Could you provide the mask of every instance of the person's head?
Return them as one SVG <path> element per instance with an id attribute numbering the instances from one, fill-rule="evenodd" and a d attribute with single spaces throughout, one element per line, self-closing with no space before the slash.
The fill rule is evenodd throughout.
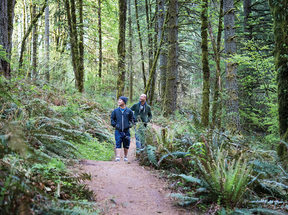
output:
<path id="1" fill-rule="evenodd" d="M 147 98 L 146 94 L 141 94 L 139 100 L 141 103 L 145 103 L 147 99 Z"/>
<path id="2" fill-rule="evenodd" d="M 128 100 L 128 98 L 123 96 L 120 96 L 118 100 L 118 106 L 125 107 Z"/>

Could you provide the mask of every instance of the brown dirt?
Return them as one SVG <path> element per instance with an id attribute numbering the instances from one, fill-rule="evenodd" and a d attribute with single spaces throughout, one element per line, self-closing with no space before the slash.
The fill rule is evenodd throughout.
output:
<path id="1" fill-rule="evenodd" d="M 120 162 L 110 161 L 93 161 L 87 160 L 82 163 L 81 169 L 86 172 L 92 174 L 92 180 L 86 184 L 96 193 L 96 200 L 102 210 L 101 214 L 117 215 L 115 214 L 124 215 L 146 215 L 159 214 L 172 215 L 197 214 L 185 210 L 174 205 L 172 200 L 169 197 L 169 191 L 164 180 L 160 179 L 154 171 L 150 171 L 146 168 L 139 165 L 135 159 L 135 142 L 132 140 L 129 152 L 129 162 L 123 162 L 123 153 Z"/>

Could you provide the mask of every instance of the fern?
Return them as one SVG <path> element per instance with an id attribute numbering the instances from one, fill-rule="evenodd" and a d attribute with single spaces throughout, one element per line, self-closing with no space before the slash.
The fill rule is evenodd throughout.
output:
<path id="1" fill-rule="evenodd" d="M 199 198 L 191 197 L 190 196 L 179 193 L 173 193 L 169 195 L 171 196 L 169 197 L 171 197 L 178 200 L 178 204 L 181 206 L 186 206 L 194 203 L 199 201 L 200 200 Z"/>
<path id="2" fill-rule="evenodd" d="M 203 184 L 201 180 L 197 178 L 183 174 L 178 174 L 180 175 L 176 175 L 178 176 L 185 180 L 186 182 L 195 183 L 201 185 Z"/>
<path id="3" fill-rule="evenodd" d="M 259 214 L 272 215 L 285 215 L 286 213 L 281 212 L 269 209 L 259 208 L 255 208 L 251 209 L 237 209 L 231 214 L 240 215 L 251 215 L 256 213 L 257 214 L 261 213 Z"/>
<path id="4" fill-rule="evenodd" d="M 156 147 L 151 145 L 147 145 L 147 146 L 146 148 L 149 161 L 149 162 L 155 166 L 157 166 L 156 150 Z"/>
<path id="5" fill-rule="evenodd" d="M 188 155 L 190 153 L 177 151 L 175 152 L 169 153 L 164 155 L 160 158 L 158 162 L 158 166 L 160 166 L 162 161 L 170 156 L 174 158 L 182 158 Z"/>

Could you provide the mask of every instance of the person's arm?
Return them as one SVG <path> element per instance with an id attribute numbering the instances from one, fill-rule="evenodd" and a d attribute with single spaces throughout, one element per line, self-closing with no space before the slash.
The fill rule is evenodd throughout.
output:
<path id="1" fill-rule="evenodd" d="M 132 107 L 130 109 L 133 111 L 137 110 L 136 109 L 136 104 L 132 105 Z"/>
<path id="2" fill-rule="evenodd" d="M 111 124 L 114 128 L 116 125 L 116 114 L 114 109 L 111 115 Z"/>
<path id="3" fill-rule="evenodd" d="M 150 106 L 148 113 L 148 122 L 150 122 L 152 118 L 152 115 L 151 108 Z"/>
<path id="4" fill-rule="evenodd" d="M 134 115 L 132 109 L 129 115 L 129 124 L 130 126 L 128 127 L 132 127 L 135 123 L 135 120 Z"/>

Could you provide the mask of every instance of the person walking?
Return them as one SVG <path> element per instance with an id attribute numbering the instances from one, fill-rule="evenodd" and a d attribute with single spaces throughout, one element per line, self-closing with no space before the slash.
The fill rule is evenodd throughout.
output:
<path id="1" fill-rule="evenodd" d="M 115 149 L 115 161 L 120 161 L 120 157 L 122 145 L 123 142 L 124 154 L 124 161 L 128 162 L 128 152 L 130 144 L 130 135 L 129 128 L 133 127 L 134 122 L 133 111 L 126 106 L 128 99 L 127 97 L 121 96 L 120 96 L 118 100 L 118 108 L 114 109 L 111 115 L 111 124 L 115 129 L 115 142 L 116 140 Z"/>
<path id="2" fill-rule="evenodd" d="M 131 107 L 131 109 L 134 113 L 135 122 L 138 123 L 137 128 L 135 128 L 136 146 L 137 151 L 139 151 L 140 148 L 141 150 L 141 142 L 143 147 L 143 145 L 145 140 L 145 128 L 147 127 L 147 123 L 148 123 L 151 121 L 152 117 L 151 107 L 146 103 L 147 98 L 146 94 L 142 94 L 141 96 L 140 94 L 139 102 L 135 104 Z M 141 122 L 141 124 L 139 123 L 137 122 Z"/>

